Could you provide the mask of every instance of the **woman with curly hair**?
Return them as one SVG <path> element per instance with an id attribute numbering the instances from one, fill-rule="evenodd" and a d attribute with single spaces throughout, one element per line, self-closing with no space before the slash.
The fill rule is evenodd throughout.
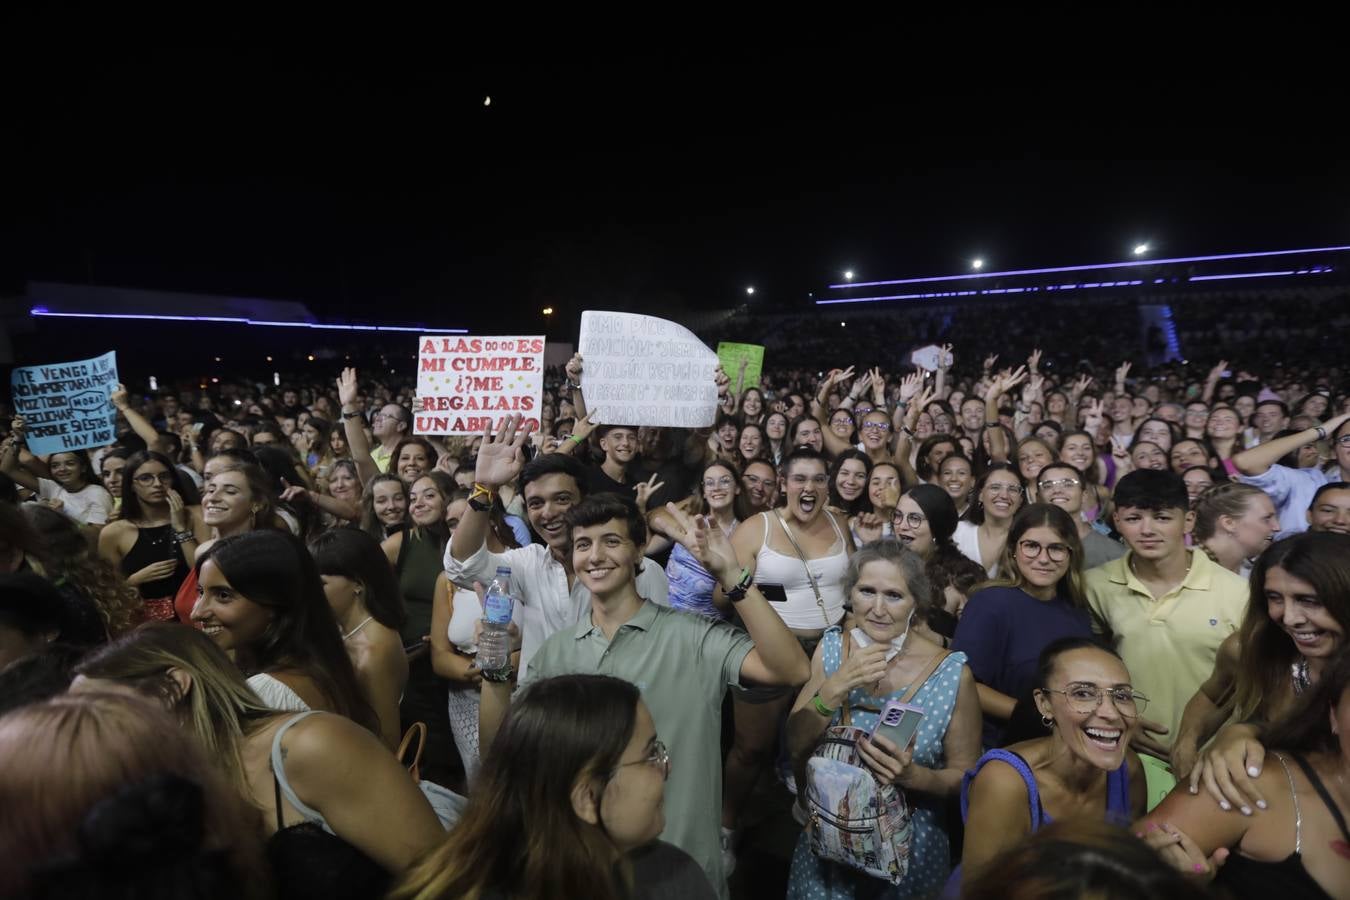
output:
<path id="1" fill-rule="evenodd" d="M 26 504 L 22 511 L 41 540 L 34 568 L 51 582 L 72 601 L 72 608 L 93 608 L 99 617 L 98 628 L 105 638 L 115 638 L 145 620 L 145 604 L 139 592 L 127 582 L 115 567 L 92 551 L 77 524 L 54 509 Z"/>

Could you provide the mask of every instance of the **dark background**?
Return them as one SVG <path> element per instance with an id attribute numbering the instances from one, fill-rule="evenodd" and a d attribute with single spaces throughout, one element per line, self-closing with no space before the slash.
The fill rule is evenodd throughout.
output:
<path id="1" fill-rule="evenodd" d="M 31 279 L 300 300 L 321 316 L 490 330 L 540 324 L 544 305 L 556 308 L 554 336 L 569 340 L 581 308 L 636 309 L 658 314 L 741 305 L 748 284 L 767 309 L 795 306 L 850 267 L 864 280 L 964 271 L 975 254 L 997 269 L 1126 259 L 1135 242 L 1148 239 L 1160 256 L 1350 244 L 1350 169 L 1334 136 L 1337 103 L 1285 85 L 1246 85 L 1223 81 L 1083 81 L 1058 72 L 971 79 L 961 67 L 864 68 L 807 54 L 726 64 L 659 53 L 579 64 L 526 56 L 507 63 L 449 54 L 233 49 L 161 42 L 135 47 L 110 43 L 31 47 L 7 60 L 7 186 L 0 226 L 0 293 L 15 294 Z"/>

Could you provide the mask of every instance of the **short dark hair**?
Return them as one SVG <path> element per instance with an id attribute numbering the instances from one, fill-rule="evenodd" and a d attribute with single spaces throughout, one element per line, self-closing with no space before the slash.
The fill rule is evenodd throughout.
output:
<path id="1" fill-rule="evenodd" d="M 1323 495 L 1332 491 L 1341 490 L 1345 490 L 1350 491 L 1350 482 L 1339 481 L 1325 483 L 1317 489 L 1312 498 L 1309 504 L 1309 509 L 1313 509 Z"/>
<path id="2" fill-rule="evenodd" d="M 603 492 L 587 497 L 567 510 L 565 518 L 570 528 L 591 527 L 616 519 L 626 521 L 630 539 L 635 543 L 641 552 L 647 541 L 647 528 L 645 516 L 632 499 L 611 492 Z"/>
<path id="3" fill-rule="evenodd" d="M 636 435 L 639 427 L 630 425 L 618 424 L 607 424 L 598 426 L 595 430 L 596 440 L 602 439 L 613 430 L 618 429 L 624 429 L 632 431 Z"/>
<path id="4" fill-rule="evenodd" d="M 779 471 L 784 477 L 790 470 L 795 462 L 806 460 L 819 462 L 828 473 L 830 467 L 829 458 L 822 452 L 808 446 L 797 446 L 784 456 L 780 464 Z"/>
<path id="5" fill-rule="evenodd" d="M 1129 472 L 1116 483 L 1113 496 L 1114 505 L 1117 510 L 1129 508 L 1158 512 L 1168 509 L 1178 509 L 1185 512 L 1191 509 L 1184 480 L 1180 475 L 1170 471 L 1142 469 Z"/>
<path id="6" fill-rule="evenodd" d="M 1258 410 L 1262 407 L 1272 405 L 1278 407 L 1282 415 L 1287 418 L 1291 415 L 1288 405 L 1281 400 L 1275 399 L 1266 399 L 1256 403 L 1254 410 Z"/>
<path id="7" fill-rule="evenodd" d="M 1073 473 L 1075 477 L 1079 479 L 1081 485 L 1083 482 L 1083 472 L 1071 463 L 1060 461 L 1054 461 L 1043 467 L 1037 475 L 1036 482 L 1038 487 L 1046 472 L 1053 469 L 1063 470 Z"/>
<path id="8" fill-rule="evenodd" d="M 526 463 L 521 472 L 521 492 L 523 496 L 526 487 L 532 482 L 547 476 L 558 474 L 571 476 L 576 482 L 579 496 L 585 497 L 587 489 L 587 472 L 585 466 L 578 460 L 566 454 L 554 452 L 538 456 Z"/>

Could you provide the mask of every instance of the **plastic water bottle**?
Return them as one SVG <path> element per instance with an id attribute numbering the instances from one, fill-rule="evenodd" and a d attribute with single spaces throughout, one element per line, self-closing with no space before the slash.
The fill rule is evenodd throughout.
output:
<path id="1" fill-rule="evenodd" d="M 486 591 L 481 629 L 477 646 L 477 666 L 483 670 L 501 669 L 509 665 L 511 648 L 508 628 L 512 618 L 515 600 L 510 590 L 511 569 L 503 566 L 497 569 L 495 578 Z"/>

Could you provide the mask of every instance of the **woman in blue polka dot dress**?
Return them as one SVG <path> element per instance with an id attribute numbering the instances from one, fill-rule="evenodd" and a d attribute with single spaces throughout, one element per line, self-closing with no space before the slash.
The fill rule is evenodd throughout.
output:
<path id="1" fill-rule="evenodd" d="M 867 545 L 852 556 L 844 585 L 851 600 L 855 626 L 847 634 L 833 628 L 822 638 L 812 662 L 812 676 L 799 695 L 788 723 L 788 740 L 802 782 L 805 761 L 828 726 L 840 724 L 842 705 L 849 704 L 852 725 L 870 732 L 887 701 L 904 699 L 914 680 L 928 671 L 935 655 L 946 652 L 909 628 L 937 606 L 921 558 L 892 539 Z M 791 900 L 841 900 L 845 898 L 924 897 L 942 888 L 950 870 L 949 845 L 941 817 L 948 798 L 958 794 L 963 773 L 980 757 L 981 717 L 975 683 L 961 652 L 948 655 L 908 702 L 926 712 L 911 748 L 898 748 L 884 738 L 859 741 L 859 755 L 879 780 L 892 781 L 904 790 L 912 812 L 913 834 L 907 875 L 898 886 L 815 857 L 805 831 L 794 850 L 787 897 Z M 850 641 L 846 660 L 843 653 L 843 641 Z"/>

